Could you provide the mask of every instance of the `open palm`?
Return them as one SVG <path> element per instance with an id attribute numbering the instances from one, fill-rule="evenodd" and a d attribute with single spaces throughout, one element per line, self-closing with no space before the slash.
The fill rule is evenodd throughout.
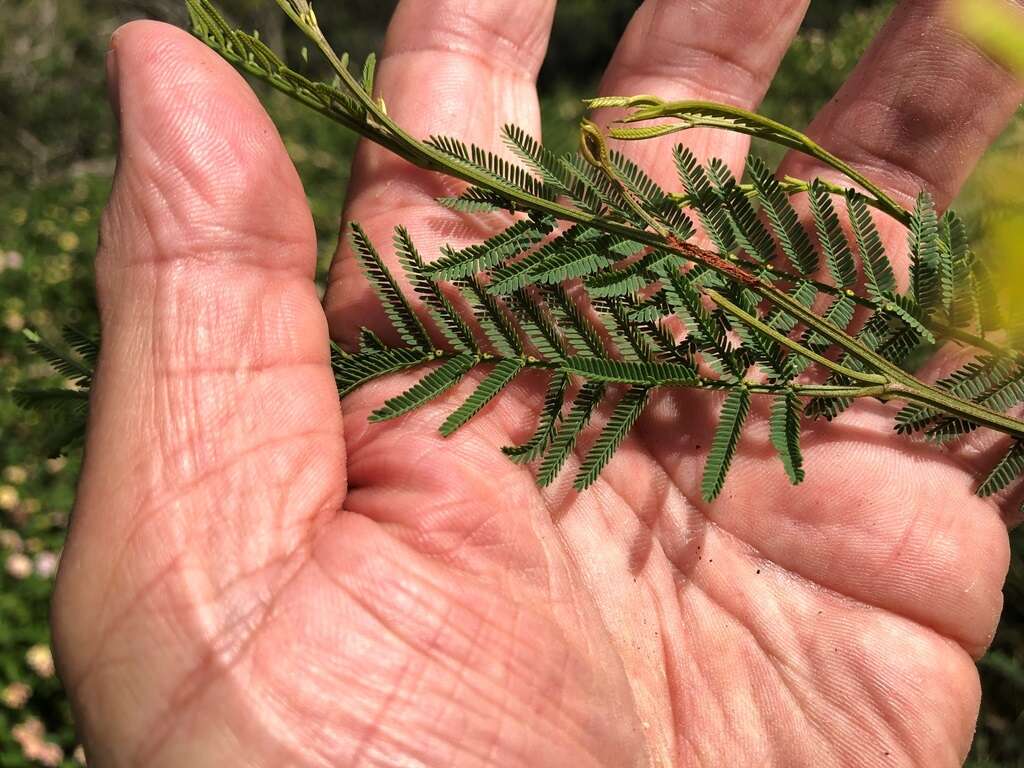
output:
<path id="1" fill-rule="evenodd" d="M 202 45 L 170 26 L 139 22 L 117 32 L 110 61 L 123 145 L 96 265 L 104 344 L 93 402 L 87 457 L 53 611 L 58 656 L 91 762 L 100 766 L 352 766 L 957 765 L 969 747 L 980 692 L 972 658 L 984 650 L 998 617 L 1008 546 L 999 507 L 972 496 L 972 469 L 983 443 L 945 454 L 892 437 L 884 408 L 860 406 L 805 439 L 808 481 L 794 490 L 770 452 L 766 425 L 755 416 L 720 500 L 704 505 L 696 489 L 719 402 L 706 392 L 657 398 L 596 485 L 580 495 L 571 490 L 571 470 L 550 489 L 538 491 L 530 470 L 504 461 L 497 448 L 528 436 L 543 387 L 528 378 L 449 440 L 435 428 L 471 382 L 444 402 L 388 423 L 368 425 L 368 412 L 412 381 L 398 375 L 338 402 L 327 354 L 328 329 L 344 343 L 359 325 L 385 326 L 346 246 L 340 248 L 323 308 L 312 280 L 315 238 L 301 186 L 273 126 L 239 76 Z M 899 197 L 926 186 L 945 204 L 1021 98 L 1014 81 L 946 29 L 937 1 L 906 0 L 812 132 Z M 402 0 L 390 28 L 377 84 L 397 122 L 419 137 L 440 132 L 492 147 L 506 121 L 540 132 L 534 79 L 546 47 L 554 0 Z M 757 104 L 805 10 L 806 0 L 647 0 L 631 23 L 604 79 L 604 92 L 722 100 L 749 108 Z M 428 256 L 442 243 L 477 240 L 500 221 L 468 220 L 431 202 L 451 184 L 365 144 L 359 151 L 347 211 L 382 246 L 402 222 Z M 719 156 L 740 168 L 747 148 L 742 137 L 693 133 L 682 137 L 700 157 Z M 643 146 L 636 157 L 657 179 L 670 183 L 664 143 Z M 813 176 L 818 170 L 792 157 L 781 171 Z"/>

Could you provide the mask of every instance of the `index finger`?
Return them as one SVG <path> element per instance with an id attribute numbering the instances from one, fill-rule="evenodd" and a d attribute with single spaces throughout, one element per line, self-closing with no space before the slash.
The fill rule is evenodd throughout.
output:
<path id="1" fill-rule="evenodd" d="M 447 135 L 497 151 L 501 127 L 508 122 L 516 125 L 539 137 L 540 117 L 535 82 L 547 45 L 555 4 L 554 0 L 490 0 L 485 3 L 460 0 L 403 0 L 398 6 L 387 32 L 384 51 L 378 70 L 376 89 L 397 123 L 414 136 Z M 393 226 L 403 223 L 428 258 L 442 242 L 459 242 L 459 234 L 476 239 L 492 233 L 467 232 L 468 226 L 461 214 L 441 209 L 434 201 L 451 182 L 434 173 L 417 168 L 365 140 L 358 149 L 344 219 L 359 222 L 375 242 L 388 247 Z M 360 325 L 372 327 L 384 318 L 351 253 L 347 239 L 343 237 L 331 269 L 325 307 L 334 339 L 351 339 Z"/>

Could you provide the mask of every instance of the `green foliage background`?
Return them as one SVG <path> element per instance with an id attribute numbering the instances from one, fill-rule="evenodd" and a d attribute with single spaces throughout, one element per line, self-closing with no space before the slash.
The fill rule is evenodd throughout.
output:
<path id="1" fill-rule="evenodd" d="M 62 765 L 75 765 L 75 737 L 69 709 L 58 681 L 26 658 L 48 645 L 47 611 L 52 582 L 46 568 L 62 546 L 79 460 L 47 460 L 38 419 L 17 408 L 6 394 L 12 388 L 52 377 L 52 371 L 27 352 L 19 331 L 27 325 L 54 339 L 65 322 L 93 331 L 92 270 L 99 216 L 110 187 L 117 133 L 106 104 L 103 63 L 109 34 L 123 21 L 144 16 L 184 23 L 181 5 L 173 0 L 5 0 L 0 22 L 0 164 L 0 567 L 0 767 L 40 765 L 26 758 L 13 730 L 35 717 L 45 726 L 45 738 L 63 749 Z M 761 111 L 801 128 L 831 95 L 887 15 L 891 0 L 837 0 L 815 3 Z M 560 0 L 551 50 L 541 75 L 546 141 L 563 150 L 575 142 L 580 97 L 591 94 L 618 36 L 637 4 L 636 0 Z M 971 764 L 975 766 L 1024 766 L 1024 531 L 1014 533 L 1014 554 L 1003 619 L 991 651 L 980 664 L 984 693 Z M 321 277 L 332 254 L 354 141 L 350 135 L 274 93 L 262 94 L 305 183 L 318 228 Z M 337 46 L 351 51 L 357 60 L 379 45 L 393 2 L 350 0 L 317 6 L 323 28 L 343 31 Z M 258 28 L 272 45 L 296 53 L 299 44 L 270 0 L 224 0 L 219 4 L 239 21 Z M 983 174 L 970 182 L 958 206 L 978 225 L 988 205 Z M 1017 117 L 995 152 L 1024 152 L 1024 119 Z M 32 693 L 24 705 L 10 699 L 11 683 L 27 684 Z M 12 575 L 19 565 L 34 573 Z"/>

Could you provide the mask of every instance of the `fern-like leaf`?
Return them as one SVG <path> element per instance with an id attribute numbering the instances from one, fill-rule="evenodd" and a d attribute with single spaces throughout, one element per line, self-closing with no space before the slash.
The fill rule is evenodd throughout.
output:
<path id="1" fill-rule="evenodd" d="M 454 197 L 441 197 L 437 199 L 440 204 L 449 209 L 465 213 L 475 214 L 507 209 L 510 205 L 496 193 L 473 186 L 465 190 L 461 195 Z"/>
<path id="2" fill-rule="evenodd" d="M 462 164 L 497 180 L 506 186 L 520 190 L 534 197 L 551 200 L 556 196 L 556 192 L 545 186 L 543 182 L 532 175 L 530 171 L 500 156 L 474 145 L 467 145 L 459 140 L 444 136 L 432 136 L 427 139 L 426 144 L 447 155 L 458 164 Z"/>
<path id="3" fill-rule="evenodd" d="M 448 436 L 452 434 L 476 415 L 507 386 L 523 370 L 523 365 L 519 360 L 507 359 L 498 362 L 493 369 L 481 382 L 469 397 L 445 420 L 440 429 L 441 435 Z"/>
<path id="4" fill-rule="evenodd" d="M 91 383 L 93 372 L 91 367 L 71 354 L 53 346 L 40 337 L 36 332 L 27 329 L 22 332 L 28 342 L 29 348 L 51 365 L 55 372 L 67 379 L 76 386 L 88 388 Z"/>
<path id="5" fill-rule="evenodd" d="M 516 460 L 540 458 L 539 481 L 547 485 L 568 459 L 610 382 L 627 385 L 576 479 L 580 489 L 593 482 L 642 410 L 649 391 L 661 385 L 728 390 L 701 486 L 708 500 L 719 496 L 755 393 L 774 393 L 770 436 L 792 481 L 803 479 L 799 446 L 801 385 L 787 384 L 809 361 L 792 349 L 797 333 L 847 397 L 811 397 L 806 413 L 832 418 L 854 400 L 899 384 L 909 400 L 936 404 L 907 406 L 897 419 L 897 427 L 941 441 L 958 437 L 983 424 L 1018 438 L 1024 431 L 1020 421 L 994 417 L 1024 401 L 1021 356 L 1009 350 L 1005 366 L 984 360 L 944 384 L 952 391 L 946 400 L 899 368 L 939 334 L 993 353 L 1001 345 L 986 334 L 1004 324 L 996 284 L 985 263 L 970 252 L 962 223 L 950 212 L 939 218 L 927 194 L 910 214 L 863 175 L 794 129 L 733 107 L 699 102 L 664 102 L 652 96 L 608 97 L 590 103 L 633 110 L 607 136 L 639 140 L 699 126 L 736 131 L 810 154 L 865 191 L 845 193 L 855 250 L 842 230 L 832 196 L 843 192 L 826 181 L 778 180 L 763 162 L 749 161 L 750 184 L 739 182 L 720 159 L 703 166 L 681 145 L 673 153 L 685 195 L 669 194 L 625 155 L 607 150 L 593 123 L 584 126 L 582 151 L 558 159 L 526 132 L 510 125 L 503 133 L 515 160 L 446 136 L 419 142 L 394 122 L 373 94 L 376 63 L 372 54 L 355 76 L 346 56 L 331 52 L 306 0 L 277 0 L 298 26 L 326 55 L 336 72 L 335 83 L 315 82 L 288 67 L 259 37 L 231 28 L 207 0 L 186 0 L 195 33 L 231 63 L 419 167 L 435 169 L 470 185 L 441 203 L 468 213 L 505 210 L 517 217 L 485 242 L 443 252 L 428 268 L 403 229 L 396 231 L 396 250 L 414 293 L 404 293 L 360 229 L 353 236 L 365 269 L 404 345 L 395 349 L 370 329 L 362 328 L 357 352 L 333 346 L 331 360 L 341 394 L 390 373 L 433 362 L 434 368 L 372 415 L 375 420 L 400 415 L 443 395 L 477 365 L 494 366 L 440 427 L 448 435 L 497 397 L 527 366 L 549 369 L 551 378 L 536 430 L 526 444 L 506 450 Z M 901 294 L 868 205 L 910 227 L 911 292 Z M 67 337 L 72 351 L 36 349 L 81 387 L 90 385 L 96 349 L 87 339 Z M 985 496 L 1007 487 L 1024 469 L 1024 439 L 1013 446 L 978 490 Z M 75 430 L 80 425 L 85 394 L 22 393 L 38 405 L 72 403 Z M 808 192 L 815 233 L 805 229 L 788 196 Z M 857 303 L 872 309 L 854 340 L 830 330 L 850 326 Z M 718 252 L 701 251 L 692 242 L 694 214 Z M 584 382 L 563 419 L 567 387 L 578 378 Z M 752 364 L 760 367 L 769 381 L 749 384 L 743 380 Z M 833 286 L 813 280 L 823 254 Z M 859 266 L 869 302 L 853 293 Z M 794 269 L 783 273 L 773 262 L 778 250 Z M 565 283 L 580 278 L 584 288 L 570 296 Z M 820 294 L 836 296 L 824 313 L 818 308 Z M 445 350 L 434 348 L 434 330 L 445 336 Z M 698 361 L 719 375 L 698 376 Z M 675 339 L 677 319 L 686 329 L 682 341 Z M 463 291 L 453 304 L 449 288 Z M 477 325 L 487 343 L 476 341 Z"/>
<path id="6" fill-rule="evenodd" d="M 921 318 L 922 311 L 920 306 L 909 296 L 898 294 L 890 294 L 884 298 L 888 300 L 882 307 L 883 311 L 894 316 L 907 327 L 911 329 L 925 342 L 933 345 L 936 340 L 934 335 Z"/>
<path id="7" fill-rule="evenodd" d="M 581 225 L 574 225 L 526 255 L 496 266 L 489 273 L 490 280 L 487 290 L 495 295 L 504 295 L 512 293 L 536 282 L 530 271 L 555 255 L 580 242 L 591 242 L 601 235 Z"/>
<path id="8" fill-rule="evenodd" d="M 940 221 L 940 235 L 944 250 L 948 252 L 952 274 L 952 296 L 948 308 L 948 316 L 949 324 L 954 327 L 963 327 L 971 324 L 977 315 L 980 298 L 973 268 L 974 255 L 970 252 L 965 224 L 952 210 L 947 210 Z"/>
<path id="9" fill-rule="evenodd" d="M 595 215 L 610 216 L 614 213 L 614 218 L 624 218 L 618 211 L 625 204 L 621 196 L 621 192 L 610 183 L 605 175 L 597 171 L 577 152 L 559 158 L 560 165 L 564 168 L 572 188 L 570 196 L 579 207 Z M 626 217 L 627 222 L 634 220 Z M 630 216 L 634 213 L 629 211 Z"/>
<path id="10" fill-rule="evenodd" d="M 808 309 L 812 308 L 819 294 L 817 287 L 809 281 L 798 281 L 788 293 L 792 299 L 802 306 Z M 786 334 L 790 333 L 798 323 L 797 319 L 784 310 L 776 308 L 766 318 L 766 323 L 774 329 Z"/>
<path id="11" fill-rule="evenodd" d="M 895 277 L 876 226 L 869 210 L 863 199 L 851 190 L 847 192 L 846 200 L 851 226 L 853 230 L 859 253 L 867 290 L 870 297 L 876 301 L 883 301 L 885 296 L 894 292 L 896 287 Z"/>
<path id="12" fill-rule="evenodd" d="M 376 422 L 396 418 L 420 407 L 440 396 L 453 387 L 471 370 L 478 360 L 475 355 L 463 353 L 450 358 L 437 368 L 424 376 L 421 380 L 403 393 L 387 400 L 383 406 L 370 414 L 369 421 Z"/>
<path id="13" fill-rule="evenodd" d="M 425 353 L 421 350 L 397 347 L 367 354 L 343 356 L 336 351 L 332 356 L 332 364 L 339 393 L 343 397 L 370 381 L 387 375 L 418 366 L 435 359 L 434 352 Z"/>
<path id="14" fill-rule="evenodd" d="M 703 305 L 699 294 L 685 282 L 684 278 L 677 272 L 663 273 L 665 296 L 673 312 L 680 317 L 686 327 L 688 336 L 693 340 L 708 364 L 717 372 L 727 372 L 737 378 L 741 372 L 727 336 L 727 329 L 720 319 L 720 315 L 709 313 Z"/>
<path id="15" fill-rule="evenodd" d="M 558 328 L 547 313 L 545 305 L 525 290 L 520 290 L 509 297 L 512 310 L 516 315 L 519 327 L 542 359 L 557 360 L 565 357 L 569 351 Z"/>
<path id="16" fill-rule="evenodd" d="M 749 411 L 750 393 L 745 387 L 740 386 L 730 390 L 723 403 L 719 420 L 706 461 L 701 488 L 704 500 L 710 503 L 720 494 L 737 447 Z"/>
<path id="17" fill-rule="evenodd" d="M 644 385 L 649 387 L 658 386 L 687 385 L 692 384 L 698 380 L 697 372 L 693 367 L 681 363 L 624 361 L 595 357 L 573 356 L 566 359 L 563 365 L 563 370 L 580 376 L 588 380 L 615 383 Z"/>
<path id="18" fill-rule="evenodd" d="M 406 229 L 402 226 L 395 229 L 395 245 L 399 260 L 414 290 L 427 307 L 441 331 L 453 348 L 459 351 L 477 351 L 476 341 L 471 330 L 464 320 L 451 304 L 438 285 L 429 276 L 428 270 Z"/>
<path id="19" fill-rule="evenodd" d="M 552 254 L 542 262 L 535 265 L 529 272 L 530 283 L 552 285 L 559 284 L 575 278 L 585 277 L 612 266 L 614 259 L 608 254 L 606 242 L 587 242 L 572 245 L 559 252 Z"/>
<path id="20" fill-rule="evenodd" d="M 631 387 L 617 403 L 608 421 L 584 459 L 575 479 L 574 486 L 577 491 L 582 491 L 594 482 L 627 435 L 644 409 L 649 395 L 649 390 L 642 387 Z"/>
<path id="21" fill-rule="evenodd" d="M 776 246 L 771 234 L 762 222 L 750 201 L 723 161 L 716 158 L 708 163 L 707 174 L 712 181 L 719 197 L 723 202 L 728 213 L 725 217 L 732 226 L 733 235 L 738 246 L 756 261 L 767 263 L 773 259 Z"/>
<path id="22" fill-rule="evenodd" d="M 631 321 L 629 315 L 629 305 L 623 300 L 612 297 L 592 299 L 592 304 L 598 312 L 598 316 L 604 327 L 612 346 L 624 360 L 641 362 L 653 360 L 657 354 L 655 347 L 639 326 Z"/>
<path id="23" fill-rule="evenodd" d="M 76 408 L 83 407 L 88 403 L 89 391 L 80 389 L 64 389 L 52 388 L 50 389 L 16 389 L 11 392 L 14 402 L 21 407 L 28 409 L 39 410 L 55 409 L 62 410 L 69 407 Z"/>
<path id="24" fill-rule="evenodd" d="M 548 288 L 544 295 L 564 337 L 579 352 L 587 352 L 603 358 L 606 354 L 604 344 L 596 327 L 585 315 L 583 309 L 569 296 L 564 287 L 557 285 Z"/>
<path id="25" fill-rule="evenodd" d="M 691 151 L 681 145 L 676 145 L 673 151 L 674 160 L 681 183 L 695 210 L 702 227 L 720 253 L 728 253 L 734 250 L 736 245 L 731 226 L 721 198 L 713 189 L 705 171 Z"/>
<path id="26" fill-rule="evenodd" d="M 353 223 L 351 227 L 351 239 L 356 254 L 362 266 L 363 271 L 379 299 L 386 315 L 404 342 L 424 350 L 432 348 L 428 332 L 413 310 L 389 269 L 370 241 L 365 232 L 358 224 Z"/>
<path id="27" fill-rule="evenodd" d="M 952 266 L 944 266 L 948 260 L 940 258 L 938 220 L 933 201 L 927 193 L 922 192 L 918 197 L 910 222 L 909 233 L 909 250 L 911 261 L 910 267 L 912 294 L 917 304 L 927 313 L 934 309 L 947 307 L 951 294 Z M 949 271 L 947 284 L 947 278 L 943 273 Z"/>
<path id="28" fill-rule="evenodd" d="M 781 458 L 786 473 L 793 485 L 801 483 L 805 477 L 800 442 L 802 406 L 794 391 L 790 389 L 775 398 L 770 415 L 770 434 L 771 442 Z"/>
<path id="29" fill-rule="evenodd" d="M 857 304 L 847 294 L 841 294 L 833 299 L 822 316 L 825 321 L 835 327 L 845 331 L 853 320 Z M 828 347 L 831 343 L 827 337 L 812 329 L 807 329 L 802 338 L 803 344 L 816 351 L 820 351 Z"/>
<path id="30" fill-rule="evenodd" d="M 360 342 L 360 352 L 367 352 L 372 353 L 386 351 L 388 348 L 384 341 L 373 331 L 367 327 L 362 327 L 359 334 Z"/>
<path id="31" fill-rule="evenodd" d="M 819 242 L 822 248 L 828 269 L 836 286 L 842 288 L 851 287 L 856 280 L 857 272 L 853 256 L 828 192 L 819 182 L 811 185 L 809 194 L 811 209 Z"/>
<path id="32" fill-rule="evenodd" d="M 554 154 L 520 127 L 515 125 L 505 125 L 502 129 L 503 139 L 506 145 L 530 168 L 541 176 L 544 184 L 551 188 L 556 189 L 568 195 L 572 193 L 572 186 L 567 173 Z"/>
<path id="33" fill-rule="evenodd" d="M 506 446 L 501 449 L 512 461 L 521 464 L 529 463 L 542 455 L 556 431 L 570 380 L 569 375 L 558 373 L 551 377 L 545 394 L 544 403 L 539 417 L 538 424 L 532 436 L 523 444 L 516 446 Z"/>
<path id="34" fill-rule="evenodd" d="M 1024 472 L 1024 441 L 1015 441 L 1010 448 L 980 485 L 976 492 L 978 496 L 987 497 L 995 494 L 1004 489 Z"/>
<path id="35" fill-rule="evenodd" d="M 542 227 L 538 227 L 533 219 L 524 219 L 515 222 L 504 230 L 480 243 L 472 245 L 458 251 L 444 248 L 444 255 L 429 267 L 429 273 L 434 280 L 451 280 L 474 275 L 521 253 L 535 245 L 546 233 Z"/>
<path id="36" fill-rule="evenodd" d="M 499 300 L 488 292 L 474 278 L 459 284 L 463 287 L 463 293 L 475 309 L 476 319 L 489 342 L 498 354 L 508 357 L 522 356 L 523 346 L 515 326 Z"/>
<path id="37" fill-rule="evenodd" d="M 87 368 L 94 369 L 98 361 L 100 349 L 99 339 L 87 334 L 77 327 L 68 325 L 62 329 L 62 336 L 68 345 L 85 363 Z"/>
<path id="38" fill-rule="evenodd" d="M 768 167 L 755 156 L 748 163 L 748 168 L 760 201 L 777 237 L 783 252 L 794 269 L 803 275 L 813 274 L 818 265 L 818 256 L 810 240 L 786 194 Z"/>
<path id="39" fill-rule="evenodd" d="M 986 366 L 981 373 L 969 382 L 970 386 L 962 385 L 956 388 L 964 392 L 961 396 L 985 408 L 999 412 L 1006 412 L 1024 401 L 1024 371 L 1010 361 L 999 359 L 1002 364 L 990 367 Z M 941 443 L 958 438 L 977 429 L 978 425 L 974 422 L 966 419 L 944 416 L 935 420 L 925 435 L 932 441 Z"/>
<path id="40" fill-rule="evenodd" d="M 589 295 L 594 298 L 619 297 L 634 294 L 651 283 L 651 278 L 656 271 L 677 270 L 686 262 L 676 254 L 668 251 L 654 250 L 634 262 L 623 267 L 599 273 L 586 279 L 585 284 Z"/>
<path id="41" fill-rule="evenodd" d="M 590 420 L 605 393 L 605 386 L 603 382 L 590 381 L 585 383 L 576 397 L 568 414 L 557 431 L 541 462 L 537 476 L 537 483 L 542 487 L 550 485 L 565 464 L 577 443 L 579 436 Z"/>

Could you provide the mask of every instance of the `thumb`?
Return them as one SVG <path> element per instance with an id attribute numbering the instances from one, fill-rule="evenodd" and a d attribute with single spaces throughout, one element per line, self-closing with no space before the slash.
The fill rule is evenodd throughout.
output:
<path id="1" fill-rule="evenodd" d="M 269 118 L 239 75 L 198 41 L 172 26 L 138 21 L 118 30 L 110 48 L 111 93 L 121 123 L 121 147 L 113 192 L 104 218 L 96 267 L 102 338 L 84 467 L 54 607 L 56 641 L 69 688 L 95 664 L 97 655 L 139 655 L 138 638 L 122 630 L 124 616 L 166 615 L 167 606 L 175 606 L 174 629 L 163 619 L 145 627 L 147 645 L 171 647 L 179 660 L 183 645 L 241 615 L 279 569 L 271 568 L 304 545 L 317 522 L 339 508 L 344 491 L 344 453 L 338 399 L 330 367 L 327 328 L 313 280 L 315 237 L 299 179 Z M 87 719 L 132 717 L 135 713 L 104 711 L 111 701 L 78 702 Z M 159 692 L 161 678 L 171 671 L 147 658 L 146 683 Z M 132 675 L 131 665 L 117 665 L 109 675 Z M 97 697 L 105 687 L 92 677 L 88 690 Z M 255 595 L 237 595 L 239 581 Z"/>

